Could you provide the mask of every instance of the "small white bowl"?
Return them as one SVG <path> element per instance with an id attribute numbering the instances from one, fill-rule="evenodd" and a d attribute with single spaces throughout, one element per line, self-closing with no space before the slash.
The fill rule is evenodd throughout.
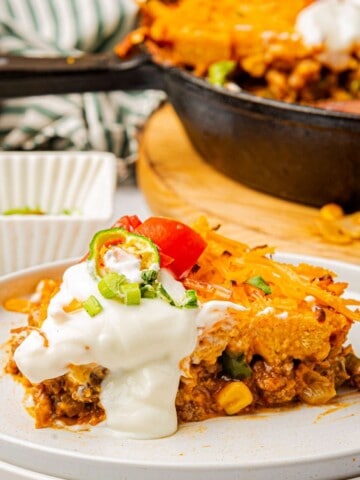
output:
<path id="1" fill-rule="evenodd" d="M 51 261 L 83 256 L 94 233 L 101 228 L 108 227 L 113 214 L 116 183 L 116 157 L 110 153 L 96 152 L 0 152 L 0 275 L 35 265 Z M 28 214 L 5 214 L 13 209 L 39 209 L 44 215 Z"/>

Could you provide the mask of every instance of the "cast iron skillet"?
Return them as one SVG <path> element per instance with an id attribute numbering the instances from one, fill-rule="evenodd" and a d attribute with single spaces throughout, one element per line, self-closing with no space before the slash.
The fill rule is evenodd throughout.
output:
<path id="1" fill-rule="evenodd" d="M 53 93 L 62 93 L 92 91 L 129 90 L 152 88 L 164 90 L 177 113 L 191 141 L 204 160 L 228 176 L 252 188 L 292 201 L 318 207 L 330 202 L 336 202 L 349 211 L 360 209 L 360 115 L 345 113 L 260 98 L 245 92 L 233 93 L 212 86 L 207 82 L 182 69 L 155 64 L 147 54 L 139 55 L 128 61 L 120 61 L 112 54 L 85 55 L 79 58 L 33 59 L 18 57 L 0 57 L 0 97 L 4 98 Z"/>

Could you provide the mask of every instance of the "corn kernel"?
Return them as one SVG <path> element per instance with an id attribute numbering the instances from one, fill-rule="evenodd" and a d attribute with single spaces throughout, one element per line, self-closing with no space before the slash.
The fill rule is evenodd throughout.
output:
<path id="1" fill-rule="evenodd" d="M 220 407 L 224 409 L 225 413 L 228 415 L 233 415 L 239 413 L 243 409 L 248 406 L 252 403 L 253 399 L 252 393 L 245 383 L 238 381 L 229 383 L 218 393 L 217 398 L 217 402 Z"/>
<path id="2" fill-rule="evenodd" d="M 325 220 L 321 220 L 315 223 L 321 236 L 328 242 L 336 244 L 348 245 L 348 244 L 352 243 L 352 239 L 350 235 L 346 232 L 342 230 L 338 222 Z"/>
<path id="3" fill-rule="evenodd" d="M 335 220 L 339 219 L 344 216 L 344 212 L 341 206 L 338 205 L 334 203 L 330 203 L 325 205 L 320 209 L 320 214 L 323 219 L 328 220 Z"/>

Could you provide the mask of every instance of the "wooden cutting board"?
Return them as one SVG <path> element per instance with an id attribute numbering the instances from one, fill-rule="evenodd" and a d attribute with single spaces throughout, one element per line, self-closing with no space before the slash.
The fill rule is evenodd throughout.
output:
<path id="1" fill-rule="evenodd" d="M 167 104 L 152 115 L 142 133 L 140 139 L 140 150 L 137 168 L 138 183 L 150 208 L 155 214 L 174 217 L 190 224 L 200 215 L 205 214 L 213 226 L 220 224 L 222 233 L 252 246 L 267 244 L 275 246 L 278 251 L 312 255 L 360 264 L 360 240 L 347 245 L 339 245 L 326 242 L 318 235 L 314 226 L 319 217 L 319 210 L 273 197 L 251 189 L 223 175 L 207 164 L 192 147 L 178 119 L 171 106 Z"/>

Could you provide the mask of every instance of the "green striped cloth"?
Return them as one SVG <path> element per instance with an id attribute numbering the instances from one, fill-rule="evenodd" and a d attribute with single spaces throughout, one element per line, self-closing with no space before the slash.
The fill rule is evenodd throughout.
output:
<path id="1" fill-rule="evenodd" d="M 113 152 L 119 159 L 119 177 L 126 177 L 137 152 L 136 133 L 151 112 L 157 107 L 164 97 L 163 92 L 147 91 L 130 93 L 121 91 L 64 95 L 52 95 L 13 99 L 0 102 L 0 150 L 92 150 Z M 133 27 L 137 12 L 137 8 L 133 0 L 0 0 L 0 53 L 29 56 L 42 56 L 67 55 L 82 52 L 99 52 L 109 50 Z"/>

